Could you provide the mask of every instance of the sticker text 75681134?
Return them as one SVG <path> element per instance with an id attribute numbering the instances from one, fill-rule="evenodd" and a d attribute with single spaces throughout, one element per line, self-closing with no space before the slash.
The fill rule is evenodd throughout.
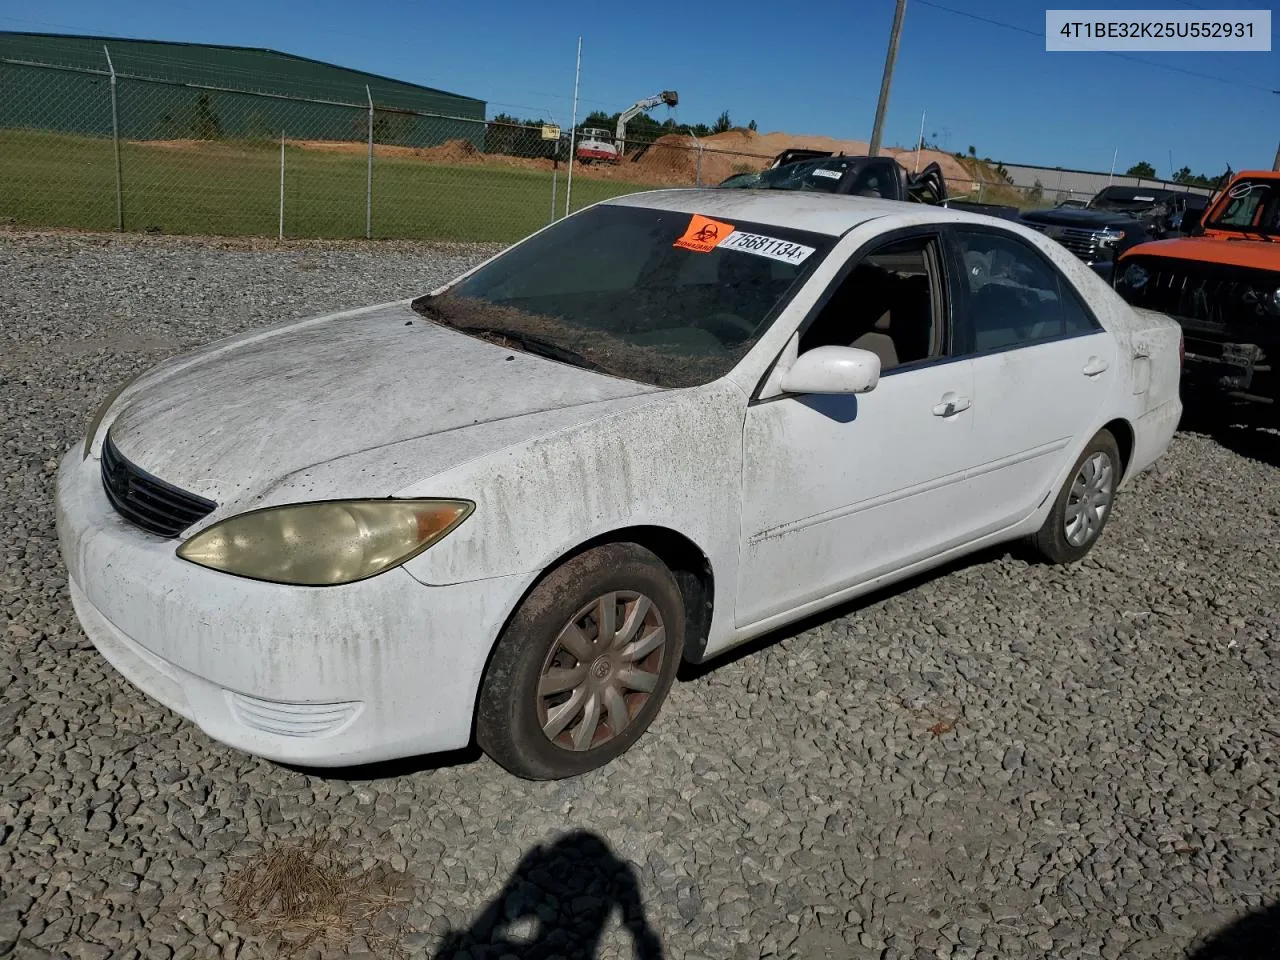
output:
<path id="1" fill-rule="evenodd" d="M 815 248 L 762 235 L 735 231 L 718 244 L 721 249 L 736 250 L 769 258 L 792 264 L 800 264 L 815 252 Z"/>

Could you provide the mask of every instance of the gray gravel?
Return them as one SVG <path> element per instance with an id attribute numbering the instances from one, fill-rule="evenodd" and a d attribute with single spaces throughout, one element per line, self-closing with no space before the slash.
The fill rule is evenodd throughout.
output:
<path id="1" fill-rule="evenodd" d="M 670 958 L 1174 958 L 1242 915 L 1274 902 L 1280 887 L 1280 685 L 1276 673 L 1280 618 L 1280 435 L 1181 433 L 1165 460 L 1123 496 L 1102 544 L 1079 567 L 1043 568 L 1001 551 L 810 623 L 678 683 L 655 729 L 620 762 L 577 781 L 539 785 L 513 780 L 483 757 L 377 770 L 346 780 L 289 770 L 224 749 L 127 686 L 86 642 L 72 615 L 54 537 L 51 486 L 56 460 L 112 385 L 172 353 L 254 325 L 422 291 L 476 261 L 480 250 L 393 244 L 289 244 L 0 233 L 0 559 L 0 745 L 0 955 L 105 958 L 259 957 L 271 952 L 230 920 L 221 885 L 228 868 L 267 845 L 320 831 L 337 839 L 356 860 L 408 868 L 415 878 L 406 944 L 420 957 L 574 956 L 584 935 L 598 933 L 601 957 L 632 956 L 631 931 L 651 932 Z M 551 954 L 524 947 L 499 928 L 525 917 L 547 925 Z"/>

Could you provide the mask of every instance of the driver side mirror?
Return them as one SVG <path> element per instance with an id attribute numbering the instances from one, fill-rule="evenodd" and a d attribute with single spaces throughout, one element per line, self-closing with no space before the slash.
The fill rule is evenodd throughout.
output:
<path id="1" fill-rule="evenodd" d="M 873 390 L 877 384 L 881 370 L 880 358 L 876 353 L 858 348 L 838 346 L 819 346 L 800 354 L 790 368 L 783 374 L 779 386 L 783 392 L 795 394 L 861 394 Z"/>

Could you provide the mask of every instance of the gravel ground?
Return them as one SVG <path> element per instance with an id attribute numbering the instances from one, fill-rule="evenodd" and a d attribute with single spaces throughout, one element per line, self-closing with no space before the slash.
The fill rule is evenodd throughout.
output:
<path id="1" fill-rule="evenodd" d="M 286 244 L 0 233 L 0 558 L 0 744 L 0 955 L 105 958 L 262 957 L 273 951 L 232 917 L 223 889 L 228 869 L 270 845 L 321 833 L 357 861 L 412 873 L 411 903 L 383 921 L 405 921 L 414 957 L 565 956 L 632 956 L 632 930 L 677 958 L 1167 958 L 1183 955 L 1235 920 L 1274 904 L 1280 886 L 1279 637 L 1280 435 L 1181 433 L 1167 457 L 1123 496 L 1102 543 L 1081 566 L 1045 569 L 1000 551 L 806 624 L 681 680 L 653 731 L 620 762 L 574 782 L 518 782 L 478 755 L 321 777 L 245 757 L 220 746 L 127 686 L 92 649 L 75 623 L 56 550 L 51 492 L 55 465 L 108 389 L 147 363 L 249 326 L 422 291 L 476 260 L 478 250 L 386 244 Z M 512 940 L 501 950 L 473 944 L 504 939 L 503 921 L 533 916 L 546 924 L 549 954 Z M 1274 913 L 1254 924 L 1273 945 L 1280 940 Z M 372 949 L 359 938 L 329 956 Z"/>

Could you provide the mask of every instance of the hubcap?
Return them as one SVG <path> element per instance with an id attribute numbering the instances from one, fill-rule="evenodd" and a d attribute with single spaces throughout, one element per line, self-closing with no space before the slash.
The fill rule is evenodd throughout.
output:
<path id="1" fill-rule="evenodd" d="M 1111 459 L 1104 452 L 1096 452 L 1084 462 L 1073 481 L 1066 505 L 1064 530 L 1067 541 L 1073 546 L 1080 547 L 1090 542 L 1097 537 L 1112 502 L 1114 473 Z"/>
<path id="2" fill-rule="evenodd" d="M 641 711 L 658 684 L 665 655 L 665 629 L 660 612 L 650 599 L 636 592 L 617 591 L 606 594 L 581 608 L 562 630 L 548 653 L 541 672 L 537 700 L 538 720 L 545 736 L 558 746 L 577 751 L 592 749 L 620 735 Z"/>

